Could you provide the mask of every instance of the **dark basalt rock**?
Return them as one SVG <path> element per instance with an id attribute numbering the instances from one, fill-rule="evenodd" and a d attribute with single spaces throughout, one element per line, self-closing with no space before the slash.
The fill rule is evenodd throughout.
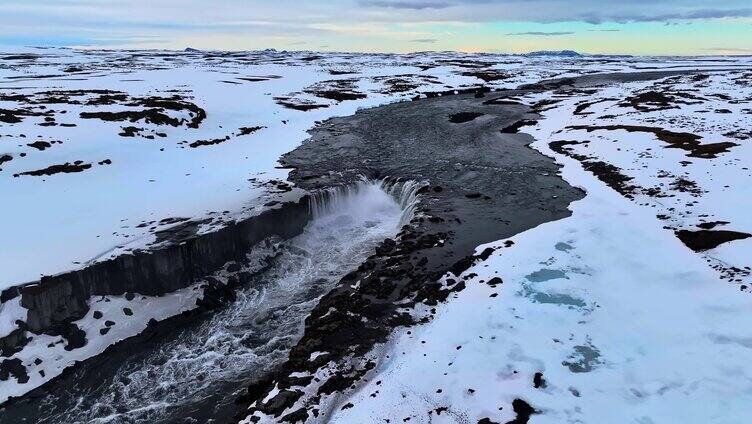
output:
<path id="1" fill-rule="evenodd" d="M 453 123 L 462 123 L 469 122 L 483 115 L 482 113 L 472 112 L 459 112 L 449 116 L 449 121 Z"/>
<path id="2" fill-rule="evenodd" d="M 535 409 L 522 399 L 515 399 L 512 404 L 513 409 L 516 414 L 516 418 L 513 420 L 506 423 L 508 424 L 526 424 L 529 422 L 531 415 L 532 415 L 538 412 Z"/>
<path id="3" fill-rule="evenodd" d="M 19 351 L 28 343 L 30 339 L 27 335 L 25 328 L 17 328 L 4 337 L 0 337 L 0 356 L 9 357 Z"/>
<path id="4" fill-rule="evenodd" d="M 28 382 L 29 378 L 25 367 L 22 363 L 20 359 L 15 358 L 13 359 L 5 359 L 0 362 L 0 381 L 6 381 L 12 377 L 16 379 L 19 384 L 23 384 Z"/>
<path id="5" fill-rule="evenodd" d="M 752 234 L 734 231 L 722 230 L 700 230 L 696 231 L 684 230 L 678 230 L 675 234 L 686 246 L 695 251 L 699 252 L 712 249 L 722 244 L 730 241 L 744 239 L 752 237 Z"/>
<path id="6" fill-rule="evenodd" d="M 83 318 L 89 310 L 88 298 L 98 295 L 122 295 L 129 291 L 151 296 L 167 293 L 189 286 L 199 279 L 213 273 L 232 260 L 242 260 L 250 248 L 258 242 L 272 235 L 288 238 L 300 233 L 310 218 L 307 196 L 297 202 L 286 203 L 281 206 L 240 222 L 230 224 L 217 231 L 197 236 L 194 231 L 172 232 L 162 239 L 172 243 L 160 249 L 136 252 L 93 264 L 83 269 L 42 278 L 39 282 L 20 287 L 21 305 L 29 310 L 27 323 L 31 332 L 44 333 L 60 325 Z M 193 220 L 177 224 L 183 228 Z"/>
<path id="7" fill-rule="evenodd" d="M 67 351 L 79 348 L 85 346 L 87 342 L 86 337 L 86 333 L 75 324 L 70 322 L 66 322 L 58 326 L 58 328 L 53 328 L 46 333 L 61 336 L 68 342 L 64 348 Z"/>
<path id="8" fill-rule="evenodd" d="M 48 176 L 60 173 L 73 173 L 82 172 L 92 167 L 92 165 L 81 161 L 76 161 L 72 163 L 67 162 L 63 164 L 53 165 L 42 169 L 23 172 L 14 175 L 15 178 L 22 175 L 33 176 Z"/>
<path id="9" fill-rule="evenodd" d="M 533 382 L 534 388 L 544 388 L 544 390 L 547 386 L 547 382 L 543 377 L 543 373 L 539 372 L 535 372 Z"/>
<path id="10" fill-rule="evenodd" d="M 34 148 L 38 150 L 43 151 L 47 148 L 51 147 L 51 145 L 49 142 L 41 141 L 42 140 L 31 143 L 28 143 L 27 146 Z"/>

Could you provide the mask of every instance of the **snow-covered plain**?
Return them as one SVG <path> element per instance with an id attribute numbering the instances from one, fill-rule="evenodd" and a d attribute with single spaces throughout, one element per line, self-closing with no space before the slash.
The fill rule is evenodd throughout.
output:
<path id="1" fill-rule="evenodd" d="M 514 243 L 465 273 L 476 273 L 465 290 L 440 308 L 432 322 L 395 336 L 372 377 L 332 419 L 341 422 L 369 422 L 382 418 L 420 422 L 476 422 L 484 417 L 500 423 L 512 418 L 511 400 L 522 397 L 541 413 L 534 422 L 746 422 L 744 406 L 752 396 L 752 378 L 743 367 L 752 357 L 751 310 L 748 292 L 752 239 L 734 241 L 697 254 L 683 246 L 673 231 L 720 220 L 735 231 L 752 233 L 748 204 L 750 181 L 750 84 L 734 82 L 745 73 L 722 71 L 699 83 L 686 76 L 667 83 L 673 91 L 691 91 L 704 102 L 646 111 L 620 104 L 627 96 L 649 89 L 654 82 L 627 83 L 586 92 L 532 94 L 518 99 L 529 104 L 552 98 L 561 101 L 547 109 L 536 126 L 521 129 L 537 138 L 532 146 L 564 164 L 563 177 L 589 194 L 572 206 L 573 216 L 517 235 Z M 31 49 L 0 55 L 0 193 L 3 197 L 0 290 L 154 245 L 156 232 L 184 219 L 210 219 L 201 232 L 261 212 L 270 202 L 301 193 L 279 188 L 288 170 L 275 168 L 279 156 L 300 144 L 317 121 L 353 113 L 359 108 L 410 99 L 420 94 L 474 87 L 511 88 L 545 79 L 597 73 L 671 69 L 726 69 L 751 65 L 749 59 L 711 58 L 596 58 L 554 59 L 482 54 L 431 53 L 388 55 L 252 52 L 77 51 L 66 49 Z M 41 336 L 8 359 L 20 359 L 29 371 L 30 382 L 0 381 L 0 402 L 46 382 L 71 364 L 103 351 L 108 345 L 141 332 L 150 318 L 162 319 L 195 306 L 197 289 L 190 288 L 161 298 L 92 299 L 92 310 L 80 324 L 92 344 L 66 352 L 61 337 Z M 738 144 L 713 158 L 688 158 L 685 150 L 668 148 L 651 133 L 567 128 L 598 125 L 642 125 L 695 133 L 712 142 L 729 141 Z M 557 140 L 591 141 L 567 146 L 573 152 L 613 164 L 643 189 L 657 187 L 675 197 L 661 197 L 641 189 L 626 199 L 583 169 L 579 160 L 552 150 L 548 143 Z M 25 312 L 16 299 L 0 304 L 0 338 L 13 331 Z M 116 312 L 121 320 L 106 334 L 100 334 L 101 322 Z M 126 120 L 104 120 L 86 114 L 131 112 Z M 533 374 L 541 371 L 548 387 L 533 389 Z M 160 110 L 160 119 L 133 116 L 150 108 Z M 499 275 L 505 283 L 493 288 L 479 281 Z M 151 107 L 149 102 L 178 102 L 178 107 Z M 50 172 L 50 166 L 72 164 L 68 172 Z M 589 114 L 574 114 L 579 105 L 603 100 L 583 110 Z M 90 317 L 100 305 L 105 318 Z M 196 124 L 198 109 L 207 117 Z M 135 314 L 123 316 L 123 306 Z"/>
<path id="2" fill-rule="evenodd" d="M 2 238 L 13 246 L 0 254 L 0 288 L 26 283 L 147 246 L 154 241 L 153 232 L 173 224 L 173 218 L 214 219 L 205 231 L 230 220 L 257 213 L 270 198 L 267 181 L 285 179 L 287 171 L 275 168 L 278 157 L 303 141 L 317 120 L 354 113 L 357 109 L 411 98 L 417 94 L 484 85 L 494 88 L 512 88 L 543 79 L 592 73 L 663 68 L 727 67 L 740 65 L 722 58 L 712 61 L 648 59 L 614 61 L 601 58 L 567 60 L 498 55 L 443 54 L 385 55 L 260 52 L 220 53 L 146 51 L 79 51 L 64 49 L 35 49 L 0 56 L 0 108 L 4 112 L 21 110 L 18 121 L 0 118 L 0 156 L 7 158 L 0 165 L 0 187 L 6 207 L 1 216 L 6 224 Z M 80 113 L 142 111 L 146 108 L 133 100 L 166 99 L 176 96 L 205 110 L 207 118 L 196 126 L 149 123 L 146 119 L 110 121 L 80 117 Z M 14 175 L 78 161 L 90 168 L 77 172 L 48 175 Z M 187 121 L 191 118 L 189 110 L 164 110 L 166 116 Z M 239 129 L 262 127 L 244 136 Z M 221 142 L 189 147 L 200 140 Z M 136 128 L 132 136 L 122 136 L 128 127 Z"/>

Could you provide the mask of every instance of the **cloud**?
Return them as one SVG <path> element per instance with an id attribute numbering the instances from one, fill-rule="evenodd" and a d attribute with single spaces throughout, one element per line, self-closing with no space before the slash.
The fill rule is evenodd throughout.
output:
<path id="1" fill-rule="evenodd" d="M 429 9 L 441 9 L 453 6 L 453 3 L 441 1 L 404 1 L 382 0 L 360 0 L 358 3 L 363 6 L 371 7 L 418 10 Z"/>
<path id="2" fill-rule="evenodd" d="M 747 55 L 752 54 L 752 48 L 745 48 L 723 47 L 712 47 L 708 48 L 704 48 L 700 50 L 707 51 L 722 54 L 738 54 Z"/>
<path id="3" fill-rule="evenodd" d="M 713 20 L 715 25 L 734 25 L 752 19 L 752 6 L 748 0 L 727 0 L 712 2 L 708 0 L 355 0 L 302 1 L 298 0 L 216 0 L 128 0 L 0 0 L 0 14 L 3 18 L 0 36 L 6 43 L 74 44 L 119 45 L 149 45 L 181 48 L 181 43 L 200 44 L 205 47 L 246 49 L 285 46 L 304 39 L 310 46 L 327 45 L 334 49 L 353 49 L 369 51 L 407 50 L 421 43 L 449 48 L 493 48 L 492 39 L 509 32 L 508 42 L 533 42 L 541 45 L 561 41 L 581 42 L 565 37 L 575 30 L 583 39 L 621 30 L 625 38 L 633 35 L 627 28 L 632 22 L 678 23 L 683 25 L 702 20 Z M 742 34 L 741 40 L 734 40 L 732 34 L 720 30 L 708 35 L 714 40 L 703 41 L 703 45 L 723 45 L 722 39 L 727 38 L 743 46 L 749 43 L 749 36 Z M 632 50 L 650 50 L 651 46 L 647 45 Z M 682 51 L 692 51 L 693 46 L 683 46 Z M 584 23 L 607 25 L 587 27 Z M 465 36 L 474 41 L 464 43 Z M 652 32 L 654 25 L 644 29 Z"/>
<path id="4" fill-rule="evenodd" d="M 566 31 L 544 32 L 538 31 L 527 31 L 529 32 L 508 33 L 507 36 L 554 36 L 571 35 L 576 32 Z"/>
<path id="5" fill-rule="evenodd" d="M 676 13 L 641 14 L 633 13 L 625 13 L 605 15 L 589 13 L 580 15 L 580 19 L 587 23 L 598 24 L 606 22 L 628 23 L 633 22 L 666 22 L 680 20 L 702 20 L 713 19 L 736 18 L 743 18 L 752 17 L 752 8 L 743 8 L 739 9 L 701 9 L 688 12 Z"/>

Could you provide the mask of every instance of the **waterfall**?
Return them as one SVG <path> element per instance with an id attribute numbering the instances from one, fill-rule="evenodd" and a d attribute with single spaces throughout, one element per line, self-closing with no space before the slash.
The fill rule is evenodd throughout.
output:
<path id="1" fill-rule="evenodd" d="M 404 181 L 391 181 L 387 179 L 377 180 L 371 180 L 362 176 L 356 183 L 331 188 L 311 194 L 310 207 L 313 220 L 321 217 L 342 211 L 353 214 L 371 213 L 376 210 L 394 207 L 394 202 L 402 210 L 400 221 L 400 227 L 409 223 L 414 216 L 417 203 L 417 192 L 423 184 L 412 180 Z"/>

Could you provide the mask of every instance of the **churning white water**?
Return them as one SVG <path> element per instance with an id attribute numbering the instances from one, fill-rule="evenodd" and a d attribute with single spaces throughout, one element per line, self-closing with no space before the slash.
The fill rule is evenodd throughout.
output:
<path id="1" fill-rule="evenodd" d="M 343 275 L 357 267 L 383 239 L 393 237 L 413 215 L 417 185 L 409 182 L 392 184 L 363 180 L 354 185 L 329 190 L 315 196 L 311 202 L 312 220 L 302 234 L 290 240 L 267 240 L 250 254 L 251 262 L 266 264 L 263 271 L 257 272 L 238 294 L 237 300 L 196 327 L 184 330 L 147 357 L 123 363 L 114 375 L 106 378 L 102 386 L 80 396 L 75 404 L 65 412 L 48 416 L 45 422 L 135 423 L 192 422 L 192 411 L 198 411 L 205 416 L 216 416 L 217 411 L 235 398 L 235 394 L 249 382 L 285 359 L 289 349 L 302 335 L 304 319 L 322 295 L 329 291 Z"/>

